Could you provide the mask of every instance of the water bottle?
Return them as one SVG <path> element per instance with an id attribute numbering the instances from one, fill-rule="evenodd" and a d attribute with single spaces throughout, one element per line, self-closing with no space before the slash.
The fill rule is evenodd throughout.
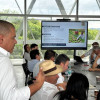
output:
<path id="1" fill-rule="evenodd" d="M 72 71 L 71 66 L 68 66 L 68 79 L 69 79 L 72 73 Z"/>

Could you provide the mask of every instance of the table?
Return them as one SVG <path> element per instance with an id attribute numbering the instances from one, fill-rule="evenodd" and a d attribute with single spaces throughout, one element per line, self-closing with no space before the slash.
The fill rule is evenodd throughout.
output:
<path id="1" fill-rule="evenodd" d="M 97 72 L 91 72 L 87 70 L 92 66 L 87 63 L 84 63 L 76 65 L 74 65 L 74 62 L 71 62 L 70 65 L 72 69 L 73 72 L 76 72 L 81 73 L 87 76 L 87 77 L 89 81 L 89 87 L 88 100 L 95 100 L 95 97 L 93 97 L 94 95 L 94 90 L 99 90 L 100 88 L 100 84 L 97 84 L 96 81 L 96 76 L 100 76 L 100 72 L 95 71 Z"/>

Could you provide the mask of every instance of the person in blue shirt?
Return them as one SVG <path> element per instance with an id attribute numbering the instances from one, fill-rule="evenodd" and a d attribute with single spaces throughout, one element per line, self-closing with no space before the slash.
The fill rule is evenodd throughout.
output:
<path id="1" fill-rule="evenodd" d="M 28 62 L 28 68 L 30 72 L 33 72 L 33 69 L 36 64 L 40 61 L 40 55 L 39 50 L 35 49 L 37 50 L 32 50 L 30 53 L 31 60 L 29 61 Z"/>

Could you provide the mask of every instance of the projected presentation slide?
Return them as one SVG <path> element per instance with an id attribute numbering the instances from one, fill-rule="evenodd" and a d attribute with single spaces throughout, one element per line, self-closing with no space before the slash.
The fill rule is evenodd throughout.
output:
<path id="1" fill-rule="evenodd" d="M 53 21 L 47 22 L 49 21 L 43 21 L 42 23 L 42 27 L 41 42 L 41 47 L 43 48 L 47 48 L 45 47 L 50 48 L 50 47 L 53 48 L 71 48 L 75 47 L 75 48 L 79 47 L 79 48 L 83 47 L 81 48 L 86 48 L 87 46 L 87 35 L 88 23 L 86 22 L 61 22 Z"/>

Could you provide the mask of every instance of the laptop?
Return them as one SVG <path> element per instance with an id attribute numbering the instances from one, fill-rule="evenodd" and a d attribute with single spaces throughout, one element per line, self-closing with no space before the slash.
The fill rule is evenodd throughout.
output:
<path id="1" fill-rule="evenodd" d="M 76 60 L 76 62 L 74 62 L 74 65 L 76 65 L 84 63 L 85 64 L 86 63 L 87 65 L 87 62 L 84 62 L 80 56 L 74 56 L 74 60 Z"/>
<path id="2" fill-rule="evenodd" d="M 83 63 L 83 61 L 80 56 L 74 56 L 74 60 L 76 60 L 76 62 Z"/>

